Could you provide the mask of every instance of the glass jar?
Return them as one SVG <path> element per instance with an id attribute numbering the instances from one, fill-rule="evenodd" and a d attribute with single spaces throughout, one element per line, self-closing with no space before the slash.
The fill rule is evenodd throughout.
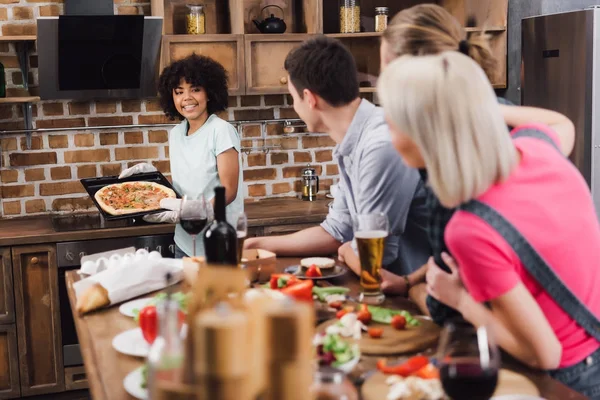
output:
<path id="1" fill-rule="evenodd" d="M 311 393 L 315 400 L 358 400 L 359 398 L 357 390 L 354 386 L 341 370 L 330 367 L 320 367 L 315 373 L 313 383 L 311 387 Z"/>
<path id="2" fill-rule="evenodd" d="M 356 33 L 360 32 L 360 17 L 361 13 L 360 2 L 359 0 L 339 0 L 340 26 L 340 33 Z"/>
<path id="3" fill-rule="evenodd" d="M 203 5 L 187 5 L 189 10 L 186 16 L 186 28 L 187 34 L 206 34 L 205 25 L 205 14 Z"/>
<path id="4" fill-rule="evenodd" d="M 376 7 L 375 10 L 375 31 L 378 32 L 382 32 L 387 28 L 388 22 L 388 16 L 389 8 L 387 7 Z"/>

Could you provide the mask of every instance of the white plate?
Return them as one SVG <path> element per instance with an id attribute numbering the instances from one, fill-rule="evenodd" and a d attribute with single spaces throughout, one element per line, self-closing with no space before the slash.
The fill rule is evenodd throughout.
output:
<path id="1" fill-rule="evenodd" d="M 122 332 L 113 338 L 112 345 L 114 349 L 121 353 L 137 357 L 147 357 L 150 346 L 144 339 L 140 328 L 135 328 Z"/>
<path id="2" fill-rule="evenodd" d="M 140 310 L 148 304 L 153 298 L 141 298 L 124 303 L 119 307 L 119 311 L 124 315 L 128 317 L 134 317 L 133 310 L 136 309 Z"/>
<path id="3" fill-rule="evenodd" d="M 544 400 L 546 399 L 537 396 L 525 395 L 511 394 L 513 395 L 504 395 L 492 397 L 490 400 Z"/>
<path id="4" fill-rule="evenodd" d="M 148 398 L 148 394 L 147 389 L 141 388 L 142 376 L 142 368 L 144 367 L 139 367 L 130 373 L 124 378 L 123 383 L 125 389 L 127 393 L 134 397 L 138 399 L 144 400 Z"/>

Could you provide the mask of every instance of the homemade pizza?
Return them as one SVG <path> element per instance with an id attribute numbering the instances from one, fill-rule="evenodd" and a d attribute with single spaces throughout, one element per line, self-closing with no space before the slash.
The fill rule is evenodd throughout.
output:
<path id="1" fill-rule="evenodd" d="M 95 198 L 101 208 L 108 213 L 112 215 L 122 215 L 160 209 L 160 200 L 167 198 L 175 198 L 176 194 L 173 190 L 163 185 L 152 182 L 146 182 L 139 181 L 135 182 L 129 182 L 107 185 L 96 192 Z"/>

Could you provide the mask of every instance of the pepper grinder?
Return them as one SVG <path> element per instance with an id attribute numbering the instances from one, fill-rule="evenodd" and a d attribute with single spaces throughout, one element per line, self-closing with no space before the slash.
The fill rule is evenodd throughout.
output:
<path id="1" fill-rule="evenodd" d="M 315 169 L 307 165 L 307 167 L 302 170 L 302 180 L 303 184 L 302 191 L 302 200 L 309 201 L 313 201 L 317 199 L 317 194 L 319 190 L 319 178 Z"/>

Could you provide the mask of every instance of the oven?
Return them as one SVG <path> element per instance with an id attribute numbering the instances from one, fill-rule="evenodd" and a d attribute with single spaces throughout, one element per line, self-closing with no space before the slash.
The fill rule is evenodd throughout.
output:
<path id="1" fill-rule="evenodd" d="M 91 240 L 65 242 L 57 243 L 57 257 L 60 313 L 62 337 L 64 367 L 82 366 L 83 362 L 79 348 L 78 340 L 67 292 L 65 280 L 65 275 L 67 271 L 79 269 L 81 257 L 87 255 L 134 246 L 137 250 L 143 248 L 149 251 L 158 251 L 164 257 L 173 257 L 175 248 L 173 234 L 162 234 L 134 237 L 125 237 Z"/>

